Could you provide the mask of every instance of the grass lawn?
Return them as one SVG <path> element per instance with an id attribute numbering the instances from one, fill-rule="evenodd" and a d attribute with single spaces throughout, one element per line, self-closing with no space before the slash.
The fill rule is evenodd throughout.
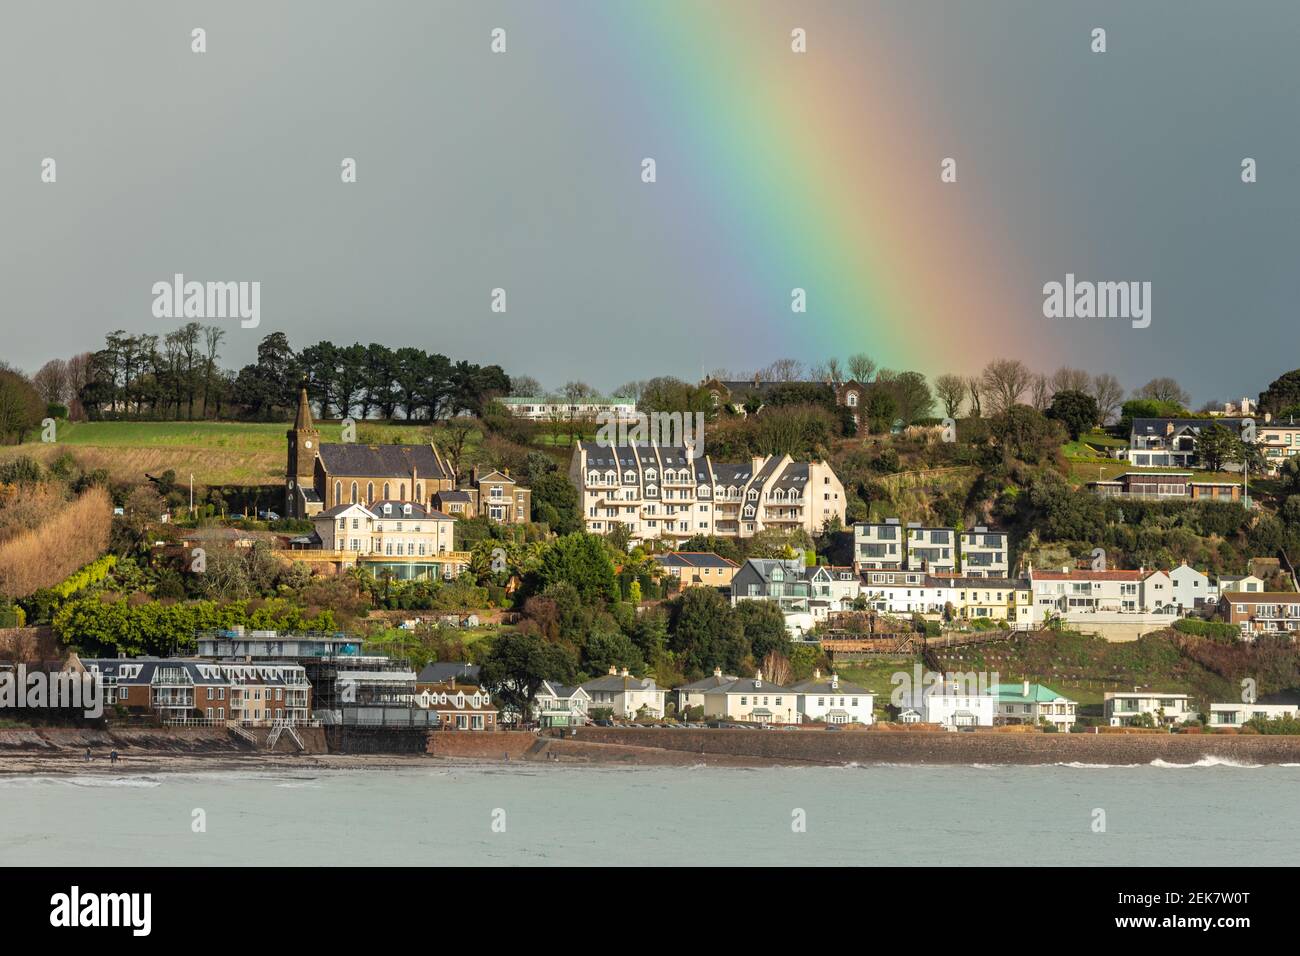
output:
<path id="1" fill-rule="evenodd" d="M 291 422 L 77 422 L 60 424 L 55 443 L 34 442 L 0 448 L 0 461 L 25 454 L 47 464 L 68 450 L 87 468 L 106 468 L 114 482 L 143 482 L 145 473 L 157 475 L 171 468 L 182 482 L 192 473 L 198 486 L 217 486 L 271 484 L 283 482 L 287 453 L 286 433 Z M 449 443 L 450 431 L 445 427 L 419 423 L 361 422 L 356 429 L 359 443 L 437 443 L 442 451 Z M 341 441 L 341 426 L 335 422 L 317 422 L 323 442 Z M 466 452 L 480 446 L 483 437 L 476 427 L 465 441 Z"/>

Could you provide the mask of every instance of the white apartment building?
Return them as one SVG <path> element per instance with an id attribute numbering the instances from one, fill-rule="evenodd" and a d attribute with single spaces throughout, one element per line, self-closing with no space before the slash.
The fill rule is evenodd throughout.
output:
<path id="1" fill-rule="evenodd" d="M 941 616 L 948 605 L 955 603 L 955 588 L 951 580 L 936 578 L 921 572 L 872 570 L 861 573 L 861 593 L 870 607 L 880 613 L 895 616 L 907 616 L 918 614 L 935 619 Z"/>
<path id="2" fill-rule="evenodd" d="M 829 521 L 844 522 L 846 500 L 843 485 L 826 462 L 796 462 L 788 456 L 758 458 L 738 463 L 714 462 L 708 455 L 692 459 L 685 448 L 650 445 L 607 447 L 595 442 L 580 442 L 573 455 L 569 478 L 578 490 L 586 530 L 604 535 L 620 524 L 627 525 L 635 542 L 661 538 L 685 539 L 698 534 L 748 538 L 768 529 L 801 530 L 817 535 Z"/>
<path id="3" fill-rule="evenodd" d="M 533 397 L 510 397 L 499 399 L 512 416 L 538 422 L 557 421 L 594 421 L 600 415 L 612 416 L 615 421 L 633 421 L 636 416 L 636 403 L 629 397 L 591 398 L 571 402 L 561 396 Z"/>
<path id="4" fill-rule="evenodd" d="M 857 723 L 869 726 L 873 720 L 874 693 L 858 685 L 841 681 L 836 673 L 832 672 L 828 677 L 823 677 L 820 670 L 815 670 L 812 678 L 789 686 L 788 690 L 796 695 L 796 710 L 805 722 L 821 721 L 830 724 Z"/>
<path id="5" fill-rule="evenodd" d="M 454 518 L 412 502 L 380 501 L 370 505 L 357 504 L 342 504 L 313 516 L 312 521 L 322 550 L 368 555 L 403 557 L 433 556 L 453 551 Z"/>
<path id="6" fill-rule="evenodd" d="M 1163 571 L 1129 570 L 1093 570 L 1062 568 L 1058 571 L 1042 571 L 1031 567 L 1029 571 L 1037 617 L 1041 620 L 1046 612 L 1071 620 L 1086 619 L 1086 615 L 1101 612 L 1152 613 L 1174 608 L 1174 587 L 1170 576 Z"/>
<path id="7" fill-rule="evenodd" d="M 907 529 L 907 569 L 915 571 L 925 571 L 932 574 L 955 574 L 957 563 L 957 555 L 956 532 L 949 528 L 925 527 L 917 523 L 909 523 Z"/>
<path id="8" fill-rule="evenodd" d="M 1191 695 L 1136 690 L 1131 692 L 1105 692 L 1104 697 L 1104 715 L 1111 726 L 1129 726 L 1139 714 L 1149 715 L 1157 726 L 1184 723 L 1197 717 Z"/>
<path id="9" fill-rule="evenodd" d="M 971 530 L 960 533 L 959 538 L 962 574 L 966 577 L 982 577 L 1005 578 L 1010 574 L 1008 534 L 1000 531 L 990 531 L 986 526 L 977 526 Z"/>
<path id="10" fill-rule="evenodd" d="M 859 571 L 870 570 L 901 570 L 905 565 L 907 555 L 904 531 L 898 518 L 891 518 L 882 523 L 857 523 L 854 527 L 854 565 Z"/>

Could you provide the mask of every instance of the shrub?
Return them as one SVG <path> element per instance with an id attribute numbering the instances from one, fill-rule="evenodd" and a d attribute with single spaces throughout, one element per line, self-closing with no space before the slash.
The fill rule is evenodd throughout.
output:
<path id="1" fill-rule="evenodd" d="M 112 520 L 110 499 L 103 488 L 92 488 L 37 527 L 16 535 L 0 546 L 0 592 L 16 597 L 24 597 L 43 587 L 53 587 L 82 567 L 96 560 L 108 546 Z"/>
<path id="2" fill-rule="evenodd" d="M 1193 618 L 1181 618 L 1173 624 L 1174 629 L 1182 633 L 1224 641 L 1237 641 L 1240 637 L 1240 631 L 1238 627 L 1227 622 L 1215 621 L 1209 621 Z"/>

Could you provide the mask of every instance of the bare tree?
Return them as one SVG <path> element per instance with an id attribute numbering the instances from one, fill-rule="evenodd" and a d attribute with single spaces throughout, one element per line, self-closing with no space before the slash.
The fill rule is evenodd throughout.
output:
<path id="1" fill-rule="evenodd" d="M 539 382 L 535 378 L 526 375 L 510 376 L 511 384 L 510 397 L 534 397 L 542 395 L 544 391 Z"/>
<path id="2" fill-rule="evenodd" d="M 946 374 L 936 377 L 934 384 L 934 391 L 944 407 L 947 417 L 956 418 L 960 411 L 966 397 L 967 384 L 961 376 L 953 374 Z"/>
<path id="3" fill-rule="evenodd" d="M 215 325 L 203 326 L 203 331 L 205 347 L 202 415 L 207 418 L 209 405 L 212 398 L 215 383 L 220 373 L 217 363 L 219 356 L 220 345 L 226 334 L 224 329 Z"/>
<path id="4" fill-rule="evenodd" d="M 759 370 L 754 374 L 760 381 L 775 382 L 794 382 L 802 379 L 804 368 L 802 363 L 795 359 L 787 358 L 782 358 Z"/>
<path id="5" fill-rule="evenodd" d="M 970 413 L 972 418 L 978 418 L 982 417 L 983 402 L 983 396 L 984 392 L 982 380 L 979 376 L 972 376 L 966 382 L 967 391 L 970 399 L 971 407 Z"/>
<path id="6" fill-rule="evenodd" d="M 1190 402 L 1190 396 L 1179 384 L 1176 380 L 1170 377 L 1157 377 L 1134 391 L 1134 398 L 1145 399 L 1175 404 L 1185 408 Z"/>
<path id="7" fill-rule="evenodd" d="M 1076 391 L 1088 394 L 1093 380 L 1087 371 L 1065 367 L 1061 367 L 1051 376 L 1051 389 L 1053 394 L 1063 391 Z"/>
<path id="8" fill-rule="evenodd" d="M 864 353 L 856 353 L 847 359 L 847 366 L 850 377 L 862 384 L 870 383 L 878 365 L 871 357 Z"/>
<path id="9" fill-rule="evenodd" d="M 763 675 L 765 679 L 778 686 L 782 686 L 788 683 L 792 676 L 789 660 L 778 651 L 773 650 L 764 656 L 762 663 Z"/>
<path id="10" fill-rule="evenodd" d="M 62 359 L 52 359 L 43 365 L 32 378 L 32 382 L 45 403 L 69 405 L 71 397 L 69 393 L 69 375 L 68 362 Z"/>
<path id="11" fill-rule="evenodd" d="M 69 420 L 84 420 L 86 416 L 85 410 L 80 399 L 81 390 L 89 384 L 94 378 L 92 353 L 84 352 L 76 355 L 68 360 L 67 366 L 69 397 Z"/>
<path id="12" fill-rule="evenodd" d="M 1053 392 L 1049 378 L 1041 373 L 1034 376 L 1031 385 L 1031 404 L 1037 411 L 1045 411 L 1050 403 Z"/>
<path id="13" fill-rule="evenodd" d="M 1033 381 L 1033 374 L 1022 361 L 1014 359 L 998 359 L 989 363 L 980 375 L 986 402 L 995 414 L 1004 412 L 1020 402 L 1022 397 Z"/>
<path id="14" fill-rule="evenodd" d="M 1119 410 L 1123 400 L 1124 390 L 1116 377 L 1109 373 L 1100 373 L 1093 378 L 1090 391 L 1097 403 L 1101 420 L 1099 424 L 1106 425 L 1111 422 Z"/>

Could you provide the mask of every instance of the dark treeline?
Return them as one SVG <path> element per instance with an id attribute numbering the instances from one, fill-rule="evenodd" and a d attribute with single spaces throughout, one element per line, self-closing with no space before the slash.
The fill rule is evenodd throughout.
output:
<path id="1" fill-rule="evenodd" d="M 87 356 L 83 381 L 71 385 L 69 398 L 91 419 L 188 420 L 210 418 L 284 419 L 296 405 L 298 385 L 305 380 L 316 414 L 322 418 L 442 419 L 465 412 L 479 415 L 492 397 L 509 393 L 511 382 L 499 365 L 482 366 L 411 347 L 393 349 L 380 344 L 340 346 L 325 340 L 295 352 L 284 333 L 270 333 L 259 343 L 256 361 L 236 371 L 220 366 L 220 352 L 225 330 L 192 322 L 167 335 L 109 332 L 103 348 Z"/>

